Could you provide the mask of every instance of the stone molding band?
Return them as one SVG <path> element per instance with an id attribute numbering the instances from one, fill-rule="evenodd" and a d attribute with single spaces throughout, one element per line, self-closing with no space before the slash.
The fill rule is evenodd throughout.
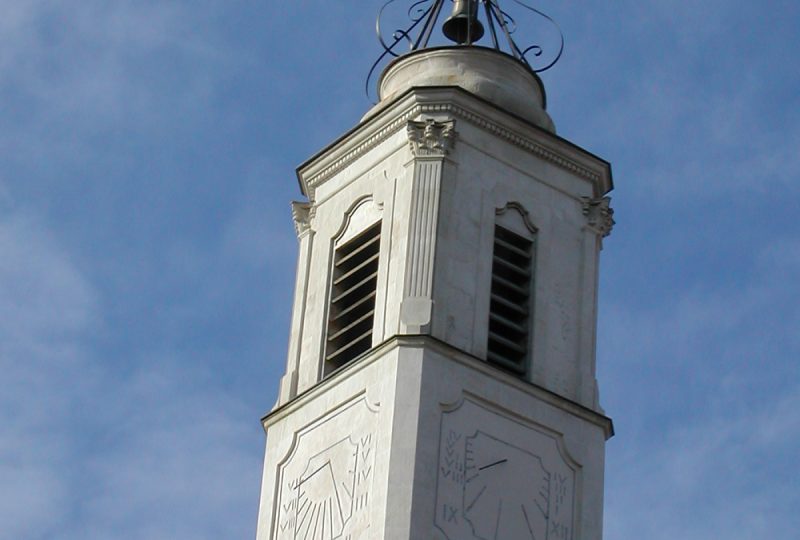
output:
<path id="1" fill-rule="evenodd" d="M 449 113 L 489 132 L 557 166 L 594 183 L 599 182 L 601 178 L 599 174 L 563 156 L 541 144 L 484 117 L 452 103 L 425 103 L 412 106 L 394 120 L 310 178 L 307 183 L 310 192 L 308 196 L 313 200 L 313 192 L 315 187 L 345 168 L 367 152 L 386 140 L 404 127 L 408 128 L 410 122 L 419 115 Z M 425 125 L 424 121 L 413 123 Z"/>

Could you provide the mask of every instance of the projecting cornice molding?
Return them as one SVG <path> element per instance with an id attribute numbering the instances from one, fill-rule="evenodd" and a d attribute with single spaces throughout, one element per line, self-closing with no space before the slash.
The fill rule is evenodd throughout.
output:
<path id="1" fill-rule="evenodd" d="M 615 223 L 613 217 L 614 211 L 610 206 L 610 197 L 604 197 L 597 199 L 592 199 L 585 196 L 582 200 L 582 207 L 583 215 L 586 217 L 588 226 L 603 237 L 608 236 L 611 232 Z"/>
<path id="2" fill-rule="evenodd" d="M 439 122 L 429 118 L 424 121 L 409 121 L 407 125 L 407 130 L 411 151 L 415 157 L 443 157 L 448 154 L 454 143 L 456 133 L 454 120 Z"/>
<path id="3" fill-rule="evenodd" d="M 436 117 L 433 125 L 448 124 L 453 120 L 443 122 L 439 119 L 445 115 L 468 122 L 550 163 L 592 183 L 600 196 L 611 189 L 610 170 L 607 163 L 574 145 L 511 115 L 461 89 L 447 87 L 437 88 L 414 89 L 372 114 L 348 133 L 298 168 L 298 177 L 305 195 L 313 201 L 316 188 L 377 146 L 404 129 L 408 129 L 413 151 L 429 152 L 437 150 L 425 137 L 425 127 L 431 119 L 426 117 Z M 434 131 L 440 139 L 444 137 L 438 150 L 446 152 L 452 145 L 454 130 L 441 128 Z M 490 114 L 482 114 L 457 102 L 473 102 L 480 108 L 486 108 Z M 429 93 L 423 103 L 421 99 L 423 93 Z M 403 102 L 411 102 L 402 110 Z M 423 130 L 420 136 L 417 125 Z"/>
<path id="4" fill-rule="evenodd" d="M 265 430 L 309 403 L 321 397 L 348 378 L 364 370 L 374 363 L 388 361 L 392 356 L 386 353 L 401 348 L 429 349 L 439 353 L 453 361 L 498 380 L 507 385 L 511 389 L 535 396 L 547 404 L 555 406 L 574 417 L 582 419 L 601 428 L 607 440 L 614 436 L 614 423 L 599 410 L 594 410 L 544 388 L 497 369 L 486 362 L 434 337 L 422 335 L 394 335 L 333 374 L 295 396 L 288 402 L 279 405 L 262 417 L 261 422 Z"/>

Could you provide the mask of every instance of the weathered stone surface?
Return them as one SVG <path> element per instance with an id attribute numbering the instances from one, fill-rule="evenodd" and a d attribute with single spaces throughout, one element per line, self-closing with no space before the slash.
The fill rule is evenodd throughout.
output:
<path id="1" fill-rule="evenodd" d="M 601 539 L 604 453 L 604 442 L 611 434 L 610 419 L 492 367 L 429 336 L 397 336 L 351 364 L 266 418 L 268 460 L 264 470 L 258 540 L 296 538 L 406 539 L 429 538 L 463 540 L 495 537 L 481 534 L 499 522 L 504 538 L 524 538 L 528 521 L 534 533 L 548 529 L 551 538 L 591 540 Z"/>
<path id="2" fill-rule="evenodd" d="M 555 126 L 545 110 L 544 88 L 538 76 L 520 62 L 505 54 L 486 48 L 443 47 L 436 49 L 427 49 L 398 58 L 385 70 L 379 82 L 379 96 L 382 102 L 389 101 L 413 87 L 457 86 L 535 124 L 551 132 L 555 132 Z"/>
<path id="3" fill-rule="evenodd" d="M 599 252 L 614 220 L 605 194 L 612 188 L 608 163 L 541 128 L 541 122 L 499 109 L 500 94 L 479 99 L 463 89 L 408 84 L 387 75 L 387 98 L 355 129 L 297 169 L 307 202 L 292 206 L 300 247 L 287 368 L 276 407 L 264 420 L 268 440 L 257 539 L 413 539 L 534 538 L 598 540 L 602 537 L 603 450 L 613 428 L 600 407 L 595 374 L 596 295 Z M 371 350 L 332 374 L 324 365 L 333 258 L 336 248 L 378 222 L 382 222 Z M 495 224 L 533 241 L 527 370 L 517 377 L 486 363 Z"/>

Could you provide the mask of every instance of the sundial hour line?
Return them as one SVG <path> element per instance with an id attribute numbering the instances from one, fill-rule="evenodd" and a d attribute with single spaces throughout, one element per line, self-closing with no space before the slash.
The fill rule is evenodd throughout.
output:
<path id="1" fill-rule="evenodd" d="M 487 469 L 491 467 L 505 463 L 509 460 L 507 459 L 502 459 L 492 463 L 479 468 L 478 470 L 481 471 Z"/>
<path id="2" fill-rule="evenodd" d="M 315 475 L 326 467 L 330 466 L 330 460 L 328 460 L 321 466 L 305 478 L 301 480 L 298 486 L 309 480 Z"/>

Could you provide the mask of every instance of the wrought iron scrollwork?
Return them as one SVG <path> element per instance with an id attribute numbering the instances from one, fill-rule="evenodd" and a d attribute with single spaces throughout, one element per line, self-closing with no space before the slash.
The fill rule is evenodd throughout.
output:
<path id="1" fill-rule="evenodd" d="M 365 83 L 365 91 L 370 98 L 370 84 L 377 68 L 388 57 L 396 58 L 406 53 L 431 46 L 431 37 L 439 22 L 444 4 L 454 4 L 454 0 L 414 0 L 406 11 L 408 22 L 406 26 L 393 30 L 390 40 L 386 38 L 382 29 L 382 22 L 385 10 L 397 0 L 387 0 L 379 11 L 376 21 L 376 34 L 383 51 L 370 68 Z M 528 57 L 542 57 L 544 53 L 543 47 L 535 43 L 522 49 L 513 38 L 518 29 L 517 21 L 500 6 L 500 0 L 465 0 L 467 5 L 472 7 L 474 14 L 474 3 L 478 5 L 478 13 L 482 11 L 482 15 L 475 15 L 477 24 L 482 27 L 481 18 L 488 29 L 484 38 L 488 37 L 492 48 L 515 57 L 536 73 L 548 70 L 558 62 L 563 54 L 565 42 L 563 33 L 553 18 L 520 0 L 512 0 L 518 5 L 543 18 L 555 27 L 558 32 L 560 41 L 557 53 L 551 61 L 542 67 L 534 67 Z M 458 43 L 463 46 L 476 45 L 478 40 L 473 41 L 467 31 L 465 41 Z"/>
<path id="2" fill-rule="evenodd" d="M 553 67 L 560 59 L 563 53 L 565 44 L 564 35 L 560 27 L 555 20 L 546 14 L 535 8 L 526 4 L 520 0 L 512 0 L 517 4 L 529 10 L 542 17 L 552 24 L 558 31 L 560 39 L 559 48 L 557 53 L 552 61 L 544 66 L 534 69 L 535 73 L 540 73 Z M 520 51 L 520 54 L 524 60 L 527 53 L 531 51 L 538 51 L 533 54 L 536 56 L 541 56 L 543 52 L 542 46 L 536 45 L 531 45 L 523 51 Z M 525 60 L 526 63 L 530 64 Z"/>

